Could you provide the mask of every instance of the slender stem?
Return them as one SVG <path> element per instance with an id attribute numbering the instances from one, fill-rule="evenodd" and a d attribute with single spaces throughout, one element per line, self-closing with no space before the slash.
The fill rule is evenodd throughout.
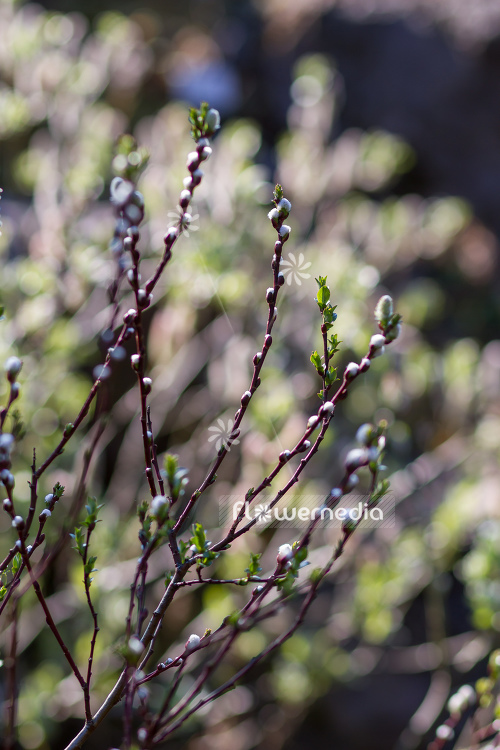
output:
<path id="1" fill-rule="evenodd" d="M 320 582 L 329 571 L 335 561 L 340 555 L 342 551 L 338 551 L 325 567 L 316 581 L 310 585 L 309 591 L 297 617 L 290 627 L 284 633 L 269 644 L 262 652 L 252 659 L 234 675 L 222 685 L 192 707 L 181 716 L 176 721 L 155 737 L 155 743 L 161 742 L 168 736 L 181 726 L 187 719 L 201 708 L 216 699 L 230 689 L 259 662 L 288 640 L 302 623 L 309 608 L 316 595 L 316 592 Z"/>
<path id="2" fill-rule="evenodd" d="M 104 429 L 102 421 L 98 430 L 84 456 L 84 461 L 80 477 L 74 495 L 74 499 L 66 523 L 66 527 L 62 531 L 55 546 L 50 553 L 46 554 L 33 573 L 37 579 L 42 575 L 49 565 L 57 557 L 67 541 L 67 528 L 72 526 L 82 503 L 85 492 L 85 482 L 91 460 Z M 39 518 L 39 527 L 29 555 L 31 559 L 33 552 L 45 541 L 45 535 L 42 531 L 48 518 L 44 515 Z M 14 590 L 20 582 L 20 578 L 24 568 L 24 562 L 22 562 L 19 571 L 9 585 L 9 589 L 0 606 L 0 616 Z M 8 566 L 19 549 L 16 545 L 10 552 L 0 565 L 0 572 Z M 22 597 L 26 590 L 31 587 L 31 581 L 22 592 L 18 596 Z"/>
<path id="3" fill-rule="evenodd" d="M 8 658 L 6 661 L 7 681 L 6 724 L 6 734 L 4 742 L 5 750 L 11 750 L 15 747 L 16 741 L 17 705 L 17 679 L 16 674 L 17 652 L 18 601 L 15 597 L 11 602 L 10 621 L 10 646 Z"/>
<path id="4" fill-rule="evenodd" d="M 161 718 L 168 709 L 171 702 L 174 697 L 182 678 L 186 663 L 186 660 L 183 660 L 175 675 L 172 684 L 156 717 L 148 731 L 143 745 L 146 749 L 151 743 L 155 734 L 161 726 Z"/>
<path id="5" fill-rule="evenodd" d="M 160 490 L 160 494 L 165 495 L 165 490 L 164 481 L 159 467 L 155 443 L 154 438 L 153 427 L 151 417 L 151 409 L 148 404 L 147 411 L 147 424 L 148 430 L 151 436 L 150 440 L 151 448 L 151 454 L 152 464 L 155 470 L 156 476 Z"/>
<path id="6" fill-rule="evenodd" d="M 9 395 L 9 399 L 6 406 L 0 411 L 0 431 L 3 430 L 3 427 L 10 408 L 13 402 L 17 399 L 18 393 L 13 389 L 14 384 L 12 383 L 10 387 Z"/>
<path id="7" fill-rule="evenodd" d="M 87 563 L 90 538 L 93 528 L 88 527 L 87 531 L 85 549 L 83 558 L 84 570 L 84 583 L 87 602 L 93 621 L 93 631 L 91 640 L 86 679 L 83 690 L 84 694 L 85 714 L 87 722 L 92 721 L 92 715 L 90 703 L 90 687 L 92 674 L 92 670 L 96 641 L 99 630 L 97 613 L 93 605 L 90 593 L 91 578 L 90 573 L 84 569 Z"/>
<path id="8" fill-rule="evenodd" d="M 63 436 L 56 447 L 48 457 L 33 475 L 32 482 L 37 481 L 46 470 L 50 466 L 57 456 L 63 453 L 64 447 L 72 437 L 88 413 L 90 407 L 102 383 L 102 373 L 95 381 L 80 411 L 72 424 L 65 429 Z M 120 346 L 123 341 L 127 327 L 124 325 L 115 345 Z M 108 352 L 102 369 L 104 370 L 111 360 L 111 354 Z"/>
<path id="9" fill-rule="evenodd" d="M 328 333 L 323 326 L 325 326 L 324 322 L 321 328 L 323 343 L 324 372 L 322 377 L 323 383 L 323 394 L 322 399 L 325 404 L 328 399 L 328 392 L 331 386 L 327 384 L 327 376 L 329 365 L 330 360 L 328 350 Z"/>
<path id="10" fill-rule="evenodd" d="M 21 540 L 21 552 L 24 563 L 28 571 L 35 593 L 44 612 L 46 621 L 50 629 L 53 633 L 66 659 L 81 687 L 84 692 L 86 688 L 85 681 L 61 635 L 53 619 L 44 596 L 37 580 L 33 573 L 28 553 L 22 539 Z"/>
<path id="11" fill-rule="evenodd" d="M 280 285 L 278 281 L 279 271 L 279 266 L 283 244 L 279 239 L 275 244 L 272 264 L 274 285 L 273 293 L 268 302 L 269 310 L 265 336 L 261 352 L 254 359 L 254 370 L 248 391 L 253 395 L 261 383 L 260 374 L 268 352 L 272 344 L 272 330 L 276 319 L 275 310 Z M 236 412 L 232 431 L 227 442 L 221 448 L 211 468 L 200 486 L 195 490 L 183 511 L 179 517 L 173 531 L 177 534 L 183 527 L 186 520 L 197 501 L 203 493 L 216 479 L 216 473 L 229 451 L 231 442 L 238 437 L 240 426 L 249 404 L 250 400 L 242 399 L 241 406 Z"/>
<path id="12" fill-rule="evenodd" d="M 75 750 L 82 747 L 89 735 L 93 733 L 106 717 L 111 710 L 120 700 L 128 681 L 128 671 L 124 669 L 114 686 L 101 706 L 95 713 L 91 724 L 86 724 L 78 734 L 67 746 L 65 750 Z M 151 617 L 147 628 L 141 639 L 142 643 L 148 648 L 152 643 L 157 634 L 157 629 L 161 623 L 164 615 L 176 592 L 177 584 L 187 572 L 187 566 L 176 570 L 160 602 Z M 148 657 L 147 654 L 138 668 L 141 669 Z"/>
<path id="13" fill-rule="evenodd" d="M 33 447 L 33 457 L 31 469 L 32 473 L 31 483 L 29 483 L 30 489 L 30 505 L 25 525 L 24 538 L 27 539 L 31 526 L 36 511 L 37 495 L 37 488 L 36 465 L 36 451 Z"/>
<path id="14" fill-rule="evenodd" d="M 133 668 L 129 665 L 127 665 L 126 672 L 127 678 L 126 682 L 125 695 L 123 721 L 124 730 L 123 733 L 123 750 L 130 750 L 132 739 L 132 714 L 134 690 L 134 681 L 128 679 L 128 675 L 134 672 Z"/>

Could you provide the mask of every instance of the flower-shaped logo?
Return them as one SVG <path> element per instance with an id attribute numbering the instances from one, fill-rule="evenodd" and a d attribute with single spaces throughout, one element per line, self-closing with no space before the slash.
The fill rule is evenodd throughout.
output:
<path id="1" fill-rule="evenodd" d="M 169 228 L 178 226 L 180 224 L 181 233 L 188 237 L 190 231 L 198 231 L 199 227 L 194 223 L 199 217 L 198 213 L 193 214 L 185 212 L 178 206 L 175 211 L 168 212 L 168 216 L 172 218 L 172 220 L 168 226 Z M 193 206 L 191 210 L 195 210 Z"/>
<path id="2" fill-rule="evenodd" d="M 285 277 L 287 284 L 291 286 L 293 280 L 299 287 L 302 283 L 301 279 L 310 279 L 310 274 L 303 272 L 312 265 L 311 262 L 304 263 L 305 258 L 302 252 L 297 259 L 294 254 L 290 252 L 288 255 L 288 260 L 282 260 L 281 262 L 280 269 Z"/>
<path id="3" fill-rule="evenodd" d="M 217 421 L 217 425 L 213 425 L 208 428 L 208 430 L 214 433 L 208 439 L 209 442 L 215 441 L 215 447 L 218 453 L 223 447 L 229 452 L 232 445 L 236 445 L 241 441 L 236 437 L 232 438 L 231 435 L 233 431 L 233 420 L 228 419 L 226 423 L 223 419 L 219 418 Z"/>
<path id="4" fill-rule="evenodd" d="M 262 504 L 255 507 L 254 512 L 254 517 L 258 524 L 264 524 L 270 521 L 272 516 L 271 508 L 268 505 Z"/>

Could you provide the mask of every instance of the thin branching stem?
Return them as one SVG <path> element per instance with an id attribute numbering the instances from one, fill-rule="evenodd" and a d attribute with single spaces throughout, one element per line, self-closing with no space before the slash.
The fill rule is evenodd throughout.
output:
<path id="1" fill-rule="evenodd" d="M 97 637 L 99 630 L 97 613 L 94 607 L 90 593 L 91 579 L 91 573 L 85 569 L 88 561 L 88 554 L 91 534 L 93 529 L 90 525 L 87 529 L 86 540 L 83 559 L 84 571 L 84 583 L 86 599 L 93 621 L 93 629 L 88 660 L 88 664 L 85 685 L 83 689 L 84 695 L 85 714 L 87 722 L 92 721 L 92 715 L 90 701 L 90 689 L 95 648 Z"/>
<path id="2" fill-rule="evenodd" d="M 17 708 L 17 676 L 16 672 L 17 656 L 18 624 L 18 611 L 19 601 L 17 597 L 14 597 L 11 602 L 9 617 L 10 621 L 10 640 L 9 651 L 5 666 L 7 674 L 6 687 L 7 699 L 5 704 L 6 716 L 6 720 L 5 724 L 6 730 L 4 742 L 5 750 L 14 750 L 16 742 Z"/>

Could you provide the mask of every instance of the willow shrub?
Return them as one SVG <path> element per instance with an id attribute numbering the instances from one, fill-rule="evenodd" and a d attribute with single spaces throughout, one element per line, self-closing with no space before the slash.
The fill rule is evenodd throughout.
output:
<path id="1" fill-rule="evenodd" d="M 292 228 L 286 223 L 293 209 L 280 184 L 275 187 L 269 218 L 277 236 L 270 257 L 270 285 L 262 296 L 269 310 L 260 348 L 252 359 L 251 375 L 227 434 L 220 438 L 216 456 L 202 481 L 190 487 L 190 470 L 180 465 L 178 454 L 158 451 L 154 400 L 155 379 L 150 376 L 146 343 L 147 313 L 157 286 L 173 258 L 175 245 L 193 221 L 188 209 L 204 176 L 202 167 L 212 154 L 211 140 L 220 126 L 218 112 L 205 104 L 189 112 L 195 149 L 188 154 L 184 188 L 179 194 L 178 219 L 165 234 L 163 252 L 147 281 L 142 278 L 140 226 L 145 212 L 144 198 L 135 183 L 148 158 L 129 135 L 121 138 L 113 164 L 116 173 L 110 187 L 116 222 L 110 249 L 115 261 L 115 274 L 108 287 L 110 319 L 105 323 L 100 337 L 107 347 L 103 360 L 93 368 L 93 384 L 79 411 L 63 428 L 52 451 L 44 455 L 33 448 L 28 501 L 21 501 L 25 489 L 16 482 L 15 459 L 17 442 L 29 440 L 29 426 L 23 428 L 17 406 L 23 374 L 23 360 L 14 354 L 6 360 L 7 398 L 0 417 L 0 477 L 4 490 L 3 510 L 11 520 L 10 545 L 2 563 L 1 612 L 11 632 L 7 664 L 7 746 L 14 746 L 17 721 L 17 631 L 25 617 L 42 616 L 62 653 L 72 684 L 80 689 L 84 725 L 67 747 L 80 747 L 119 702 L 123 710 L 123 746 L 154 747 L 205 706 L 235 687 L 250 669 L 290 638 L 304 619 L 322 580 L 328 575 L 364 516 L 352 510 L 334 514 L 341 524 L 337 542 L 311 573 L 305 570 L 314 533 L 359 483 L 358 471 L 365 469 L 368 480 L 363 506 L 365 513 L 376 508 L 389 487 L 381 477 L 386 424 L 364 424 L 357 433 L 358 446 L 346 453 L 342 478 L 309 515 L 305 528 L 277 548 L 275 560 L 261 564 L 261 552 L 253 551 L 237 576 L 220 577 L 218 560 L 231 555 L 234 544 L 261 521 L 259 513 L 248 515 L 272 488 L 273 495 L 264 508 L 268 515 L 296 483 L 321 446 L 338 405 L 348 396 L 351 384 L 368 371 L 371 365 L 399 335 L 401 316 L 394 312 L 391 296 L 382 296 L 375 311 L 379 332 L 372 335 L 364 357 L 348 364 L 338 378 L 334 359 L 340 345 L 334 330 L 337 315 L 326 276 L 316 278 L 321 346 L 310 355 L 319 383 L 319 404 L 290 448 L 280 451 L 269 474 L 257 478 L 211 542 L 196 510 L 204 506 L 206 490 L 216 483 L 222 465 L 239 438 L 247 410 L 258 391 L 277 327 L 278 301 L 286 280 L 280 263 Z M 129 570 L 130 595 L 119 640 L 99 646 L 106 597 L 95 598 L 92 583 L 96 579 L 104 539 L 96 533 L 107 499 L 87 496 L 88 471 L 115 405 L 112 374 L 121 379 L 129 366 L 137 379 L 132 393 L 137 402 L 136 451 L 140 453 L 145 486 L 136 499 L 133 487 L 123 507 L 136 503 L 135 542 L 137 561 Z M 163 622 L 184 587 L 215 586 L 238 588 L 234 609 L 227 611 L 215 628 L 203 627 L 182 644 L 174 641 L 165 654 L 160 637 Z M 70 630 L 58 623 L 46 593 L 46 571 L 62 559 L 69 544 L 81 558 L 80 580 L 71 583 L 85 599 L 88 610 Z M 290 625 L 279 636 L 272 638 L 238 670 L 228 675 L 223 668 L 227 654 L 241 636 L 277 613 L 296 597 L 300 602 Z M 78 439 L 81 425 L 91 418 L 94 426 L 70 491 L 58 480 L 47 494 L 43 489 L 49 475 L 57 476 L 57 464 L 68 443 Z M 122 667 L 106 698 L 94 689 L 95 675 L 111 647 Z M 157 555 L 166 571 L 161 596 L 150 579 L 151 565 Z M 83 634 L 90 624 L 90 637 L 85 650 Z M 35 594 L 37 608 L 23 603 Z"/>

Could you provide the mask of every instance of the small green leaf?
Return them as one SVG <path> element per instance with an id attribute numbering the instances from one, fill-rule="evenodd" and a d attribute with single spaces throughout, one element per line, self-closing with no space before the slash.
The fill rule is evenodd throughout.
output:
<path id="1" fill-rule="evenodd" d="M 310 582 L 314 585 L 315 585 L 321 580 L 323 576 L 322 573 L 322 569 L 318 567 L 318 568 L 313 569 L 309 577 Z"/>
<path id="2" fill-rule="evenodd" d="M 82 528 L 76 527 L 74 534 L 69 534 L 75 541 L 74 550 L 75 548 L 82 558 L 85 556 L 86 546 L 86 540 L 85 542 L 86 537 L 85 533 Z"/>
<path id="3" fill-rule="evenodd" d="M 179 540 L 179 549 L 182 563 L 183 562 L 185 562 L 186 557 L 186 553 L 187 553 L 191 545 L 191 541 L 187 542 L 183 540 Z"/>
<path id="4" fill-rule="evenodd" d="M 12 563 L 12 572 L 14 576 L 15 576 L 21 567 L 22 562 L 22 558 L 20 553 L 17 553 L 14 557 Z"/>
<path id="5" fill-rule="evenodd" d="M 236 627 L 240 618 L 240 614 L 239 611 L 235 611 L 229 615 L 224 618 L 223 623 L 226 625 L 233 626 L 231 627 Z"/>
<path id="6" fill-rule="evenodd" d="M 320 355 L 317 351 L 313 351 L 311 355 L 310 360 L 315 367 L 317 369 L 321 368 L 322 364 Z"/>
<path id="7" fill-rule="evenodd" d="M 330 289 L 326 286 L 321 286 L 318 291 L 317 296 L 317 301 L 319 306 L 321 310 L 325 310 L 324 309 L 330 298 Z"/>
<path id="8" fill-rule="evenodd" d="M 179 463 L 178 459 L 178 455 L 174 454 L 166 454 L 164 459 L 164 463 L 167 479 L 172 483 L 175 477 L 175 473 L 178 467 Z"/>
<path id="9" fill-rule="evenodd" d="M 328 340 L 328 357 L 331 358 L 333 357 L 335 353 L 339 351 L 339 344 L 343 342 L 338 340 L 337 334 L 332 334 Z"/>
<path id="10" fill-rule="evenodd" d="M 191 544 L 195 546 L 198 552 L 204 552 L 206 547 L 206 538 L 205 531 L 201 523 L 196 522 L 193 527 L 193 536 L 191 539 Z"/>
<path id="11" fill-rule="evenodd" d="M 329 327 L 336 321 L 337 317 L 335 310 L 337 306 L 333 306 L 329 304 L 327 304 L 323 312 L 323 316 L 325 323 L 329 323 Z"/>
<path id="12" fill-rule="evenodd" d="M 325 382 L 327 386 L 331 386 L 337 379 L 337 368 L 330 366 L 325 374 Z"/>
<path id="13" fill-rule="evenodd" d="M 380 500 L 388 491 L 390 487 L 390 481 L 387 479 L 382 479 L 377 485 L 369 500 L 368 505 L 370 508 L 375 506 Z"/>
<path id="14" fill-rule="evenodd" d="M 89 528 L 93 528 L 98 521 L 97 517 L 100 510 L 104 506 L 103 504 L 99 505 L 95 497 L 89 497 L 85 508 L 87 512 L 87 515 L 83 522 L 83 525 Z"/>
<path id="15" fill-rule="evenodd" d="M 304 546 L 297 550 L 294 555 L 292 563 L 292 568 L 294 564 L 298 566 L 307 558 L 308 552 L 308 548 Z M 294 550 L 298 548 L 298 543 L 296 542 L 291 546 Z"/>
<path id="16" fill-rule="evenodd" d="M 244 571 L 248 574 L 248 578 L 259 575 L 262 571 L 262 567 L 260 566 L 259 561 L 261 557 L 261 553 L 254 553 L 250 552 L 250 561 L 249 566 Z"/>
<path id="17" fill-rule="evenodd" d="M 63 487 L 58 481 L 54 486 L 53 489 L 53 493 L 56 498 L 59 499 L 63 496 L 65 489 L 64 485 Z"/>

